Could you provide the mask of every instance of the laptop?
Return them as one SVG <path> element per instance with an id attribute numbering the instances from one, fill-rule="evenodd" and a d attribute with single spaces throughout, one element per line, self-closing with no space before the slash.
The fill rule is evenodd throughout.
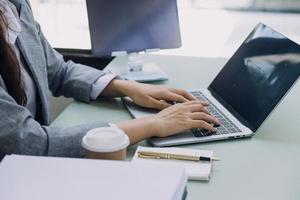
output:
<path id="1" fill-rule="evenodd" d="M 299 78 L 300 72 L 300 46 L 283 35 L 263 24 L 259 23 L 225 65 L 209 86 L 208 88 L 190 91 L 197 99 L 210 102 L 208 109 L 213 115 L 219 119 L 221 126 L 217 127 L 217 133 L 212 133 L 203 129 L 191 129 L 175 135 L 163 138 L 152 137 L 148 139 L 151 144 L 160 147 L 212 141 L 230 139 L 250 137 L 254 135 L 275 108 L 296 82 Z M 123 99 L 126 106 L 133 117 L 137 118 L 157 113 L 159 111 L 146 109 L 137 106 L 127 99 Z"/>

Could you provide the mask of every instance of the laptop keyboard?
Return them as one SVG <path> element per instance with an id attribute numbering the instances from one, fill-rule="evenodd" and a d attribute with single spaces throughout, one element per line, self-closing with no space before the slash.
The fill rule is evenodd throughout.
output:
<path id="1" fill-rule="evenodd" d="M 228 118 L 206 97 L 205 97 L 203 93 L 199 91 L 194 91 L 196 92 L 191 92 L 198 100 L 210 102 L 209 103 L 208 111 L 219 120 L 221 125 L 218 127 L 216 127 L 217 131 L 216 133 L 210 133 L 208 130 L 204 129 L 197 128 L 191 130 L 195 137 L 201 137 L 213 135 L 219 135 L 224 134 L 237 133 L 242 131 Z"/>

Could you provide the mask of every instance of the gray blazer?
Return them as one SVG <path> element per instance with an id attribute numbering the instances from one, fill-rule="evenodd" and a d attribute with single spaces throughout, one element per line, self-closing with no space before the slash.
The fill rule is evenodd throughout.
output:
<path id="1" fill-rule="evenodd" d="M 24 57 L 30 71 L 36 84 L 39 98 L 39 104 L 37 107 L 39 115 L 39 119 L 34 119 L 26 108 L 19 106 L 7 92 L 5 85 L 0 75 L 0 155 L 13 153 L 17 154 L 57 156 L 80 157 L 84 155 L 83 150 L 80 143 L 83 136 L 89 129 L 101 126 L 106 126 L 106 124 L 100 123 L 87 124 L 69 128 L 49 127 L 49 116 L 50 111 L 49 102 L 50 98 L 49 89 L 54 96 L 61 96 L 72 97 L 80 101 L 89 102 L 90 92 L 92 84 L 100 77 L 105 74 L 101 71 L 82 65 L 71 62 L 72 61 L 64 62 L 63 57 L 53 49 L 47 41 L 42 32 L 38 23 L 35 22 L 28 0 L 10 0 L 16 7 L 19 13 L 22 29 L 17 41 L 20 51 Z"/>

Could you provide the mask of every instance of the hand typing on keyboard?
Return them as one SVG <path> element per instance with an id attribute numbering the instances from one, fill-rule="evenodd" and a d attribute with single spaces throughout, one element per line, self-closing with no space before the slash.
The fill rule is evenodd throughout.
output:
<path id="1" fill-rule="evenodd" d="M 208 102 L 202 101 L 188 101 L 190 102 L 176 104 L 168 108 L 163 110 L 153 117 L 153 124 L 155 124 L 154 128 L 156 132 L 158 137 L 164 137 L 187 130 L 195 128 L 199 128 L 207 130 L 212 133 L 217 131 L 217 129 L 213 127 L 220 124 L 218 119 L 209 113 L 208 108 L 209 105 Z"/>
<path id="2" fill-rule="evenodd" d="M 219 123 L 220 124 L 216 124 L 212 125 L 216 128 L 216 130 L 215 134 L 224 134 L 237 133 L 242 131 L 225 115 L 211 102 L 209 100 L 204 94 L 199 91 L 197 91 L 192 93 L 195 97 L 201 101 L 208 101 L 210 105 L 207 108 L 209 112 L 210 113 L 218 119 Z M 194 129 L 192 129 L 193 134 L 197 137 L 201 137 L 211 135 L 211 132 L 207 131 L 209 130 L 198 128 Z"/>

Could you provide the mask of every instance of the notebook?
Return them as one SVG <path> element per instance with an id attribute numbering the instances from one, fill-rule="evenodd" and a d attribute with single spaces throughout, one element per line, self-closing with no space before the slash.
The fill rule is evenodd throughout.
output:
<path id="1" fill-rule="evenodd" d="M 81 159 L 22 156 L 12 155 L 4 158 L 0 164 L 0 200 L 18 200 L 22 199 L 31 200 L 52 200 L 56 199 L 71 200 L 80 200 L 84 199 L 93 200 L 105 199 L 114 200 L 126 199 L 135 200 L 145 199 L 146 200 L 180 200 L 186 195 L 184 191 L 187 181 L 187 179 L 184 168 L 176 166 L 172 167 L 168 167 L 163 165 L 151 164 L 134 163 L 123 161 L 109 161 Z"/>
<path id="2" fill-rule="evenodd" d="M 139 146 L 136 151 L 134 156 L 132 160 L 133 163 L 145 163 L 149 164 L 158 163 L 170 164 L 172 166 L 180 166 L 185 168 L 187 175 L 189 180 L 203 180 L 208 181 L 210 178 L 211 173 L 212 169 L 212 162 L 204 162 L 188 161 L 178 160 L 158 159 L 139 158 L 137 154 L 138 151 L 145 151 L 165 153 L 170 153 L 188 155 L 203 156 L 212 157 L 213 155 L 213 151 L 209 150 L 187 149 L 189 148 L 177 148 L 173 147 L 167 148 L 161 148 L 145 147 Z"/>

